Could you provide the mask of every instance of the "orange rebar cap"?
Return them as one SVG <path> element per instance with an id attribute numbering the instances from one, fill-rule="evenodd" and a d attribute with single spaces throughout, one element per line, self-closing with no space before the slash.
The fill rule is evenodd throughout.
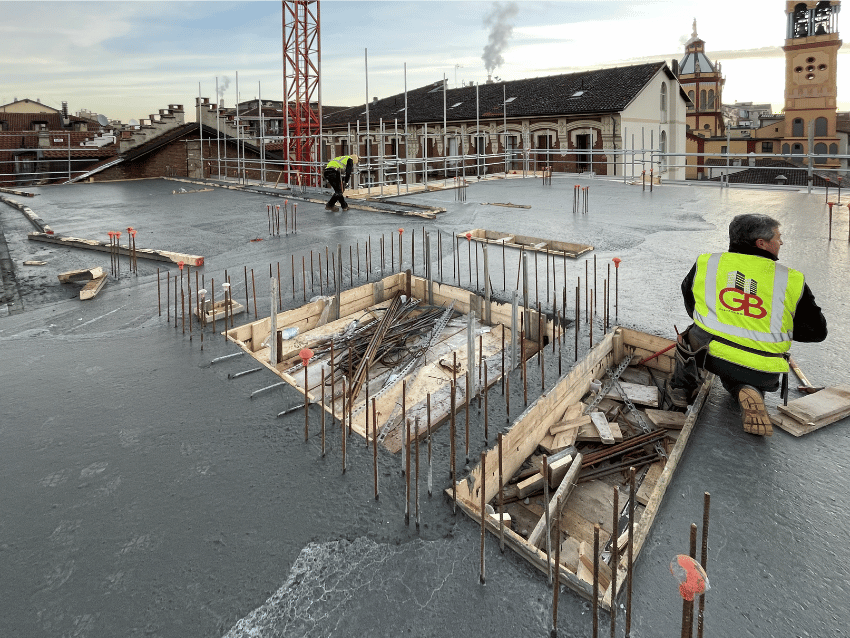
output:
<path id="1" fill-rule="evenodd" d="M 314 354 L 312 350 L 308 348 L 303 348 L 299 353 L 299 355 L 302 360 L 303 364 L 305 367 Z"/>
<path id="2" fill-rule="evenodd" d="M 619 266 L 622 261 L 619 257 L 616 257 L 611 260 L 614 262 L 615 266 L 615 268 L 619 268 Z"/>
<path id="3" fill-rule="evenodd" d="M 696 595 L 703 594 L 710 589 L 710 586 L 707 574 L 700 564 L 693 558 L 687 555 L 680 554 L 676 556 L 670 564 L 670 571 L 679 581 L 679 590 L 682 598 L 689 601 L 693 601 Z"/>

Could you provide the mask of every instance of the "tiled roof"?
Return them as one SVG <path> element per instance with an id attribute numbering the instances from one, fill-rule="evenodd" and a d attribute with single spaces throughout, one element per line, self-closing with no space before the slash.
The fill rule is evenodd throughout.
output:
<path id="1" fill-rule="evenodd" d="M 14 113 L 0 112 L 0 122 L 8 122 L 8 132 L 13 131 L 23 131 L 32 130 L 32 126 L 33 122 L 46 122 L 48 130 L 54 130 L 59 131 L 63 129 L 62 120 L 62 115 L 59 113 Z M 98 131 L 100 127 L 97 122 L 75 116 L 69 115 L 69 122 L 84 122 L 95 127 Z"/>
<path id="2" fill-rule="evenodd" d="M 781 183 L 786 185 L 806 187 L 808 183 L 807 169 L 795 166 L 789 162 L 780 160 L 774 162 L 773 166 L 762 166 L 728 174 L 728 183 L 777 185 Z M 823 187 L 827 185 L 827 181 L 815 172 L 813 176 L 813 187 Z M 778 176 L 785 176 L 785 181 L 777 182 Z M 711 178 L 711 181 L 721 181 L 721 176 Z"/>
<path id="3" fill-rule="evenodd" d="M 474 121 L 477 113 L 483 118 L 503 118 L 503 99 L 507 99 L 506 112 L 507 117 L 528 117 L 618 112 L 626 108 L 653 77 L 666 66 L 664 61 L 646 64 L 480 85 L 478 89 L 478 107 L 476 111 L 476 86 L 446 90 L 446 121 Z M 408 122 L 442 122 L 444 98 L 442 84 L 439 82 L 407 92 Z M 381 119 L 386 123 L 404 119 L 405 95 L 401 93 L 369 104 L 370 123 L 374 123 Z M 365 124 L 366 104 L 332 113 L 323 112 L 324 127 L 341 126 L 359 121 Z"/>

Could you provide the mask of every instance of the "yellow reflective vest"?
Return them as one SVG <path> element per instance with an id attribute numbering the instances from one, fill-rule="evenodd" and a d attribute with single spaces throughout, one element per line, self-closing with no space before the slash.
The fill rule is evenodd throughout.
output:
<path id="1" fill-rule="evenodd" d="M 341 172 L 346 171 L 347 163 L 351 157 L 347 155 L 345 156 L 341 156 L 331 159 L 326 166 L 326 168 L 334 168 L 340 170 Z"/>
<path id="2" fill-rule="evenodd" d="M 788 364 L 784 356 L 790 348 L 793 335 L 793 319 L 805 285 L 803 274 L 764 257 L 728 252 L 699 255 L 693 285 L 695 305 L 693 318 L 696 324 L 716 337 L 709 345 L 709 354 L 738 365 L 765 372 L 783 373 L 788 371 Z"/>

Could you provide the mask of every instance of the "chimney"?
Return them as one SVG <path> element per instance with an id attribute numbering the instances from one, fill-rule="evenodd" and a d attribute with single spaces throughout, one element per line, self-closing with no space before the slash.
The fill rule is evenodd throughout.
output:
<path id="1" fill-rule="evenodd" d="M 672 72 L 678 79 L 679 73 L 679 67 L 678 60 L 673 58 L 672 63 Z"/>
<path id="2" fill-rule="evenodd" d="M 378 100 L 378 98 L 376 95 L 374 98 L 373 96 L 372 105 L 377 104 Z"/>
<path id="3" fill-rule="evenodd" d="M 493 80 L 492 79 L 491 74 L 488 74 L 486 82 L 486 84 L 493 84 Z"/>
<path id="4" fill-rule="evenodd" d="M 61 109 L 62 117 L 62 122 L 63 126 L 68 126 L 69 124 L 68 104 L 67 101 L 62 101 L 62 111 Z"/>

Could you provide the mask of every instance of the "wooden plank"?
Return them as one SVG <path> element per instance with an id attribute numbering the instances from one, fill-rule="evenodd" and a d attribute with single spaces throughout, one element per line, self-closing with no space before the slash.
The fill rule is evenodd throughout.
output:
<path id="1" fill-rule="evenodd" d="M 685 413 L 676 411 L 661 410 L 646 408 L 645 414 L 657 427 L 666 429 L 681 430 L 685 423 Z"/>
<path id="2" fill-rule="evenodd" d="M 549 514 L 550 525 L 554 523 L 554 519 L 561 510 L 564 504 L 569 498 L 576 485 L 576 480 L 581 469 L 581 465 L 582 455 L 579 453 L 564 476 L 555 492 L 551 497 L 547 506 Z M 528 542 L 532 545 L 539 546 L 546 530 L 546 516 L 541 516 L 534 529 L 528 538 Z"/>
<path id="3" fill-rule="evenodd" d="M 614 444 L 615 440 L 610 426 L 603 412 L 593 411 L 590 415 L 593 426 L 595 427 L 599 435 L 599 437 L 604 444 Z"/>
<path id="4" fill-rule="evenodd" d="M 594 441 L 599 442 L 601 439 L 598 432 L 594 426 L 592 424 L 581 427 L 576 434 L 575 441 L 582 442 L 587 442 Z M 608 423 L 614 442 L 622 442 L 624 438 L 621 430 L 619 426 L 614 420 Z"/>
<path id="5" fill-rule="evenodd" d="M 840 418 L 836 420 L 828 419 L 822 422 L 816 422 L 808 424 L 804 424 L 789 416 L 782 414 L 777 411 L 771 409 L 768 411 L 774 425 L 795 436 L 799 437 L 827 426 L 844 420 Z"/>
<path id="6" fill-rule="evenodd" d="M 850 414 L 850 384 L 839 384 L 801 398 L 789 401 L 787 406 L 779 404 L 778 408 L 781 412 L 790 416 L 803 424 L 824 425 L 834 422 Z"/>
<path id="7" fill-rule="evenodd" d="M 87 282 L 101 277 L 104 273 L 103 268 L 98 266 L 93 268 L 68 271 L 57 275 L 58 279 L 61 283 L 74 283 Z"/>
<path id="8" fill-rule="evenodd" d="M 650 386 L 620 381 L 620 385 L 627 396 L 633 403 L 657 408 L 659 396 L 657 386 Z M 620 392 L 613 386 L 604 397 L 616 400 L 621 398 Z"/>
<path id="9" fill-rule="evenodd" d="M 78 248 L 93 250 L 103 252 L 110 252 L 117 249 L 109 243 L 101 241 L 77 238 L 64 235 L 35 232 L 30 232 L 27 239 Z M 182 262 L 191 266 L 202 266 L 205 258 L 201 256 L 162 250 L 157 250 L 142 248 L 135 248 L 134 253 L 137 258 L 176 263 Z M 130 251 L 128 245 L 118 245 L 117 250 L 120 255 L 129 255 Z"/>
<path id="10" fill-rule="evenodd" d="M 571 430 L 589 426 L 592 424 L 591 415 L 582 415 L 578 417 L 567 421 L 560 421 L 552 425 L 549 430 L 550 434 L 554 435 Z"/>
<path id="11" fill-rule="evenodd" d="M 86 300 L 94 298 L 100 291 L 106 283 L 107 277 L 104 273 L 98 277 L 90 281 L 84 286 L 80 292 L 80 300 Z"/>
<path id="12" fill-rule="evenodd" d="M 525 498 L 532 494 L 542 491 L 544 487 L 544 478 L 542 472 L 537 472 L 536 474 L 516 484 L 518 498 Z"/>
<path id="13" fill-rule="evenodd" d="M 664 468 L 665 461 L 661 460 L 651 465 L 638 490 L 635 497 L 638 503 L 643 505 L 647 505 L 650 495 L 655 488 Z"/>
<path id="14" fill-rule="evenodd" d="M 579 547 L 579 559 L 581 564 L 585 569 L 583 573 L 585 577 L 589 576 L 591 585 L 593 580 L 594 556 L 593 558 L 592 544 L 582 540 Z M 611 567 L 600 558 L 598 564 L 598 581 L 600 590 L 606 589 L 610 586 L 611 580 Z"/>

